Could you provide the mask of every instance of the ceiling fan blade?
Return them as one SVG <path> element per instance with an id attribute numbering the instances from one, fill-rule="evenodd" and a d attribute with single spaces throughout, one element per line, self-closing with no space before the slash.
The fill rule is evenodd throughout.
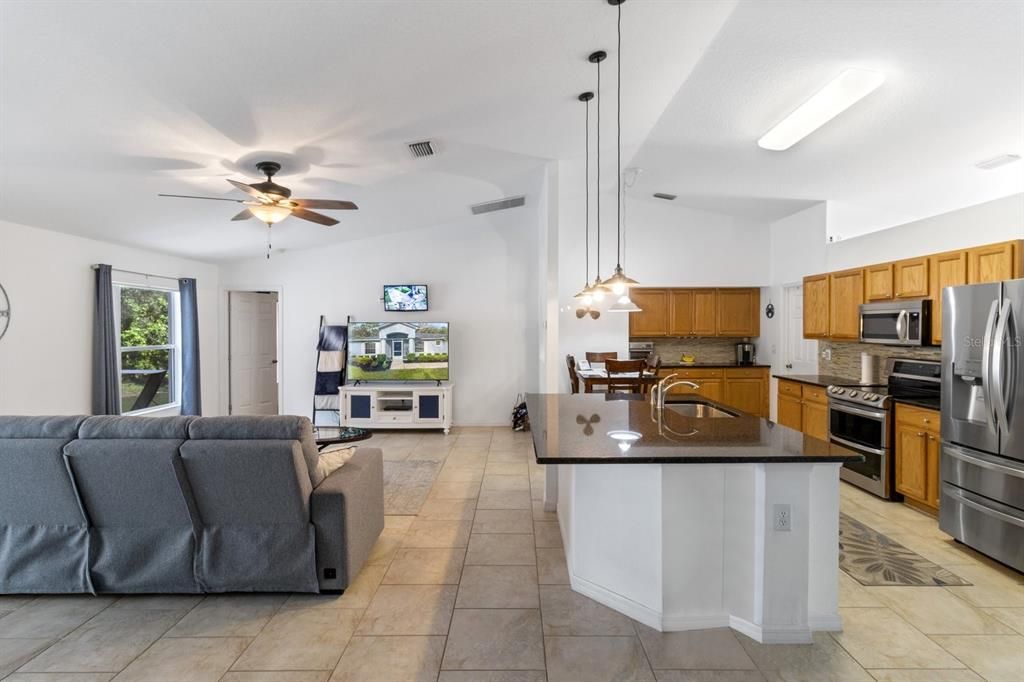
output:
<path id="1" fill-rule="evenodd" d="M 255 217 L 249 209 L 244 209 L 233 217 L 232 217 L 231 221 L 240 221 L 249 219 Z"/>
<path id="2" fill-rule="evenodd" d="M 328 216 L 301 208 L 293 208 L 291 214 L 292 216 L 327 226 L 332 226 L 338 224 L 339 221 Z"/>
<path id="3" fill-rule="evenodd" d="M 238 189 L 253 197 L 262 200 L 260 201 L 272 202 L 271 198 L 262 192 L 254 188 L 247 184 L 236 181 L 231 179 L 227 179 L 228 182 Z"/>
<path id="4" fill-rule="evenodd" d="M 298 206 L 303 208 L 337 210 L 357 210 L 358 206 L 354 203 L 350 201 L 315 199 L 294 199 L 290 200 Z"/>
<path id="5" fill-rule="evenodd" d="M 216 197 L 207 197 L 188 195 L 166 194 L 158 194 L 158 196 L 164 197 L 187 198 L 198 199 L 213 200 L 228 201 L 238 203 L 243 203 L 243 200 L 239 199 Z"/>

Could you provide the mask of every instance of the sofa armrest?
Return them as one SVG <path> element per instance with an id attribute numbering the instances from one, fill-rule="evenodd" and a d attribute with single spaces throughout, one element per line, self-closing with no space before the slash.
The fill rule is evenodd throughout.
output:
<path id="1" fill-rule="evenodd" d="M 313 490 L 311 497 L 311 519 L 315 528 L 317 576 L 321 590 L 343 590 L 351 584 L 369 556 L 384 526 L 383 471 L 383 458 L 381 450 L 372 448 L 360 448 L 346 464 L 326 478 Z"/>

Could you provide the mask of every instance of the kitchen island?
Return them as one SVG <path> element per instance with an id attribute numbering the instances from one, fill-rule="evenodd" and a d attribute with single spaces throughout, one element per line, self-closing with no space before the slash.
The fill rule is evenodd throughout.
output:
<path id="1" fill-rule="evenodd" d="M 537 462 L 557 469 L 557 478 L 550 474 L 544 506 L 557 508 L 572 589 L 660 631 L 731 627 L 762 643 L 807 643 L 815 630 L 838 630 L 838 553 L 839 469 L 843 462 L 858 461 L 861 455 L 790 429 L 693 396 L 670 396 L 663 410 L 645 400 L 621 400 L 607 394 L 528 394 L 527 402 Z"/>

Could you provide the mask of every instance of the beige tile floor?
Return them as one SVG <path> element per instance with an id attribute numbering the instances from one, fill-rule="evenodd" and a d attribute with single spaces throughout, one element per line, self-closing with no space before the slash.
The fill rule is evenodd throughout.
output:
<path id="1" fill-rule="evenodd" d="M 404 680 L 449 682 L 638 681 L 708 682 L 825 681 L 956 682 L 987 679 L 1024 682 L 1024 577 L 950 541 L 932 519 L 899 504 L 885 503 L 845 484 L 842 489 L 842 510 L 974 583 L 968 587 L 865 587 L 840 573 L 840 603 L 846 629 L 841 633 L 818 633 L 812 646 L 763 646 L 727 629 L 661 634 L 571 591 L 556 518 L 540 508 L 543 468 L 533 463 L 529 436 L 504 429 L 459 429 L 450 434 L 396 432 L 376 435 L 370 444 L 384 449 L 387 460 L 426 459 L 444 463 L 418 516 L 391 516 L 367 566 L 344 595 L 254 595 L 91 597 L 0 597 L 0 678 L 12 681 L 106 682 L 110 680 L 262 682 L 383 682 Z"/>

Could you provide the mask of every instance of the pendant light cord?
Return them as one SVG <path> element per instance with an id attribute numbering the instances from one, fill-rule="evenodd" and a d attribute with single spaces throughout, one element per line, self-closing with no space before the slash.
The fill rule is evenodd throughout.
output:
<path id="1" fill-rule="evenodd" d="M 601 157 L 601 102 L 602 98 L 601 91 L 601 61 L 597 61 L 597 106 L 596 159 L 596 221 L 597 227 L 595 272 L 598 280 L 600 280 L 601 231 L 601 165 L 600 161 Z"/>
<path id="2" fill-rule="evenodd" d="M 590 174 L 589 157 L 589 117 L 590 99 L 585 102 L 586 106 L 585 127 L 585 195 L 585 249 L 586 253 L 585 260 L 585 287 L 589 286 L 589 210 L 590 206 L 589 193 L 589 178 Z"/>
<path id="3" fill-rule="evenodd" d="M 617 244 L 617 271 L 621 270 L 622 250 L 621 252 L 622 232 L 622 187 L 621 146 L 621 32 L 622 3 L 617 6 L 618 15 L 617 20 L 617 127 Z"/>

